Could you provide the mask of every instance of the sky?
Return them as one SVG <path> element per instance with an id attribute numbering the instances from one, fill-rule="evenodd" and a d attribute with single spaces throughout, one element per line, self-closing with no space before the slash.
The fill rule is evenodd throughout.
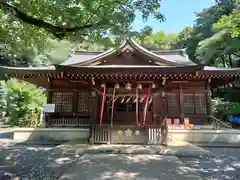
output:
<path id="1" fill-rule="evenodd" d="M 154 32 L 160 32 L 158 31 L 163 30 L 167 33 L 177 33 L 179 32 L 187 26 L 189 26 L 193 25 L 195 18 L 196 18 L 195 13 L 200 11 L 213 5 L 214 5 L 214 0 L 162 0 L 160 12 L 164 15 L 166 19 L 165 22 L 160 23 L 160 22 L 150 17 L 146 23 L 142 23 L 141 14 L 137 12 L 137 16 L 133 24 L 133 29 L 135 30 L 139 30 L 143 28 L 144 26 L 148 25 L 152 27 Z"/>

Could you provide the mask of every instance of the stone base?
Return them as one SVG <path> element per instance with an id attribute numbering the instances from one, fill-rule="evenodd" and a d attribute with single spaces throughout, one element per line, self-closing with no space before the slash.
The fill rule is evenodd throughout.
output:
<path id="1" fill-rule="evenodd" d="M 84 129 L 86 128 L 17 128 L 15 129 L 14 130 L 14 134 L 13 139 L 16 140 L 21 140 L 40 141 L 44 140 L 55 141 L 67 141 L 77 139 L 88 140 L 89 136 L 89 130 L 88 128 Z"/>
<path id="2" fill-rule="evenodd" d="M 240 144 L 240 131 L 238 130 L 227 129 L 225 130 L 169 130 L 168 137 L 173 141 L 185 141 L 191 143 L 195 143 L 195 144 L 199 143 L 204 144 L 217 144 L 221 143 L 228 144 Z"/>

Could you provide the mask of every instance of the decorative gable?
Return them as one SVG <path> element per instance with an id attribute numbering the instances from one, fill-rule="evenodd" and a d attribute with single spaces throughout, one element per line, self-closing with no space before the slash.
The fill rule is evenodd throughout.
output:
<path id="1" fill-rule="evenodd" d="M 62 65 L 67 65 L 76 67 L 81 66 L 91 66 L 112 65 L 122 65 L 120 66 L 129 65 L 133 65 L 144 66 L 148 65 L 155 66 L 153 65 L 160 66 L 178 66 L 193 65 L 197 65 L 189 60 L 187 56 L 180 50 L 161 51 L 155 52 L 150 51 L 141 46 L 131 39 L 127 39 L 123 44 L 116 49 L 111 49 L 105 52 L 100 53 L 92 55 L 90 51 L 87 58 L 78 52 L 79 56 L 73 54 L 74 60 L 70 57 L 67 62 Z M 87 54 L 86 52 L 83 53 Z"/>

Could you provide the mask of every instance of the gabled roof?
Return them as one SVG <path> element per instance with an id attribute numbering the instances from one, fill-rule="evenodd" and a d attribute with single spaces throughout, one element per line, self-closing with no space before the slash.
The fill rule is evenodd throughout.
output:
<path id="1" fill-rule="evenodd" d="M 90 63 L 92 63 L 103 60 L 103 59 L 112 55 L 121 53 L 125 51 L 133 51 L 141 55 L 147 56 L 149 60 L 153 60 L 157 62 L 157 64 L 161 64 L 173 66 L 183 66 L 196 65 L 195 63 L 190 60 L 189 59 L 184 50 L 179 50 L 157 51 L 150 51 L 140 45 L 135 41 L 132 39 L 127 39 L 117 48 L 113 48 L 108 50 L 104 52 L 80 52 L 78 51 L 74 54 L 69 57 L 66 62 L 61 65 L 77 66 L 90 65 Z"/>

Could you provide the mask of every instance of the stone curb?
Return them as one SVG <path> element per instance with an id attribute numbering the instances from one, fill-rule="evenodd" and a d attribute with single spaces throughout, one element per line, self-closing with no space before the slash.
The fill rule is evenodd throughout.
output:
<path id="1" fill-rule="evenodd" d="M 34 141 L 28 140 L 27 141 L 21 140 L 5 139 L 0 139 L 0 142 L 12 144 L 16 146 L 21 145 L 54 145 L 52 146 L 56 145 L 57 146 L 65 142 L 66 141 L 62 142 L 64 141 L 43 141 L 45 140 L 41 141 L 36 141 L 32 140 Z"/>
<path id="2" fill-rule="evenodd" d="M 214 157 L 216 156 L 212 153 L 207 151 L 205 152 L 196 152 L 192 153 L 190 152 L 186 152 L 175 150 L 162 150 L 166 152 L 152 151 L 142 151 L 128 152 L 124 150 L 119 150 L 105 149 L 99 150 L 101 149 L 94 150 L 96 149 L 78 150 L 70 149 L 65 151 L 65 153 L 63 149 L 59 148 L 54 148 L 52 151 L 53 154 L 62 154 L 69 155 L 73 154 L 77 155 L 94 154 L 117 154 L 136 155 L 164 155 L 169 156 L 188 157 L 203 157 L 205 156 L 210 157 Z"/>
<path id="3" fill-rule="evenodd" d="M 197 144 L 193 144 L 200 147 L 210 147 L 215 148 L 213 147 L 220 148 L 240 148 L 240 144 L 213 144 L 215 143 L 211 144 L 201 143 L 195 143 Z"/>

